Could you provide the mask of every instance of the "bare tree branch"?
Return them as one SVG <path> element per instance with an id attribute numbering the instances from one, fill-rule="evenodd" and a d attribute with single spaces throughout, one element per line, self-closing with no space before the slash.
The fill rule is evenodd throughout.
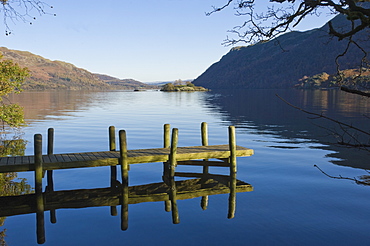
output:
<path id="1" fill-rule="evenodd" d="M 364 175 L 359 178 L 361 178 L 365 180 L 363 181 L 359 180 L 355 178 L 343 177 L 341 175 L 337 176 L 332 176 L 323 171 L 323 170 L 316 165 L 314 165 L 320 172 L 329 177 L 335 179 L 342 179 L 351 180 L 355 182 L 356 184 L 365 185 L 370 185 L 369 175 Z"/>
<path id="2" fill-rule="evenodd" d="M 213 7 L 213 10 L 207 13 L 208 16 L 233 5 L 237 16 L 246 16 L 247 20 L 240 27 L 235 27 L 230 31 L 240 37 L 237 39 L 227 39 L 226 44 L 235 44 L 239 42 L 256 43 L 262 40 L 271 39 L 276 37 L 280 34 L 290 30 L 298 25 L 306 16 L 315 14 L 318 15 L 321 8 L 327 8 L 333 15 L 340 14 L 346 15 L 350 23 L 356 20 L 357 24 L 348 30 L 340 31 L 335 28 L 332 23 L 329 23 L 329 34 L 334 36 L 341 40 L 352 36 L 356 33 L 369 27 L 370 25 L 370 9 L 358 0 L 341 0 L 337 1 L 329 0 L 271 0 L 266 13 L 258 13 L 254 12 L 257 1 L 253 0 L 227 0 L 225 4 L 220 7 Z"/>
<path id="3" fill-rule="evenodd" d="M 361 142 L 361 140 L 370 138 L 370 132 L 368 132 L 351 124 L 349 124 L 339 121 L 327 116 L 322 113 L 320 114 L 308 111 L 294 105 L 288 102 L 277 94 L 276 95 L 278 98 L 290 106 L 303 112 L 307 114 L 315 116 L 315 117 L 310 119 L 315 119 L 322 118 L 330 121 L 335 123 L 340 127 L 340 131 L 329 129 L 319 125 L 319 127 L 323 128 L 329 132 L 338 139 L 336 144 L 342 145 L 348 147 L 352 147 L 356 148 L 370 152 L 370 144 Z M 360 139 L 360 134 L 362 134 Z"/>
<path id="4" fill-rule="evenodd" d="M 213 10 L 210 12 L 206 13 L 207 16 L 211 15 L 211 14 L 222 10 L 229 6 L 233 1 L 234 0 L 228 0 L 228 2 L 224 5 L 220 7 L 217 7 L 213 6 Z"/>
<path id="5" fill-rule="evenodd" d="M 338 124 L 353 129 L 366 135 L 370 136 L 370 133 L 363 130 L 359 128 L 355 127 L 352 125 L 347 124 L 334 119 L 329 117 L 322 114 L 320 114 L 308 111 L 294 105 L 290 103 L 281 97 L 277 94 L 276 95 L 277 97 L 290 106 L 303 112 L 312 115 L 314 115 L 320 118 L 323 118 Z"/>
<path id="6" fill-rule="evenodd" d="M 367 97 L 370 97 L 370 93 L 358 90 L 348 88 L 344 86 L 342 86 L 339 88 L 343 91 L 350 93 L 359 95 Z"/>
<path id="7" fill-rule="evenodd" d="M 13 23 L 20 21 L 26 23 L 32 24 L 35 19 L 36 21 L 36 16 L 49 15 L 55 15 L 57 14 L 52 14 L 47 11 L 47 9 L 52 9 L 53 7 L 42 1 L 36 0 L 0 0 L 0 12 L 3 16 L 3 23 L 5 27 L 5 34 L 7 35 L 11 34 L 12 30 L 9 23 Z"/>

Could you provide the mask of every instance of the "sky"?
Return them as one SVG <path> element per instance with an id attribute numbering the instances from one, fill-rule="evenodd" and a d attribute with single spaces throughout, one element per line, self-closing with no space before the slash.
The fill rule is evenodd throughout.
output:
<path id="1" fill-rule="evenodd" d="M 43 0 L 54 8 L 44 7 L 48 14 L 40 16 L 36 11 L 31 14 L 37 18 L 31 24 L 20 21 L 9 22 L 12 31 L 11 35 L 5 36 L 5 26 L 0 24 L 0 46 L 17 50 L 28 51 L 51 60 L 57 60 L 67 62 L 91 72 L 109 75 L 121 79 L 133 79 L 144 82 L 172 81 L 178 79 L 195 79 L 200 75 L 211 65 L 221 59 L 232 47 L 226 47 L 221 44 L 228 35 L 227 31 L 243 22 L 243 18 L 235 16 L 232 7 L 207 17 L 205 13 L 211 11 L 213 6 L 220 6 L 227 0 L 119 0 L 106 0 L 102 1 L 92 0 Z M 304 30 L 320 27 L 332 17 L 323 15 L 319 17 L 309 18 L 299 25 L 297 30 Z M 258 0 L 258 10 L 265 11 L 268 0 Z"/>

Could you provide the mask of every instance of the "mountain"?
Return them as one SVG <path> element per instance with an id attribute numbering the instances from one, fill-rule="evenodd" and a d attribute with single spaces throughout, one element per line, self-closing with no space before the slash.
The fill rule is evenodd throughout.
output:
<path id="1" fill-rule="evenodd" d="M 22 67 L 28 67 L 31 75 L 22 87 L 24 89 L 61 89 L 78 90 L 82 89 L 99 90 L 114 90 L 118 89 L 125 90 L 130 90 L 142 88 L 145 89 L 157 88 L 154 86 L 148 85 L 134 80 L 128 79 L 122 80 L 105 75 L 94 74 L 84 69 L 78 68 L 72 64 L 60 61 L 53 61 L 31 53 L 26 51 L 11 50 L 4 47 L 0 47 L 0 51 L 5 59 L 10 59 L 17 63 Z"/>
<path id="2" fill-rule="evenodd" d="M 132 89 L 158 89 L 158 86 L 154 85 L 151 85 L 144 83 L 131 79 L 120 79 L 106 75 L 100 74 L 95 74 L 99 79 L 112 87 Z"/>
<path id="3" fill-rule="evenodd" d="M 303 32 L 293 31 L 280 36 L 273 40 L 252 45 L 233 48 L 217 62 L 210 66 L 206 71 L 192 82 L 196 85 L 212 89 L 223 88 L 285 88 L 292 87 L 304 76 L 308 77 L 325 72 L 329 74 L 335 74 L 337 69 L 335 57 L 344 52 L 347 44 L 346 40 L 340 41 L 336 38 L 331 38 L 328 34 L 328 24 L 325 24 L 323 27 Z M 351 69 L 358 68 L 364 53 L 360 50 L 352 45 L 345 56 L 339 58 L 340 69 Z M 354 37 L 362 46 L 366 51 L 370 51 L 370 42 L 366 41 L 369 37 L 369 33 L 363 30 Z M 336 16 L 332 21 L 333 25 L 338 28 L 343 28 L 347 22 L 344 16 Z"/>

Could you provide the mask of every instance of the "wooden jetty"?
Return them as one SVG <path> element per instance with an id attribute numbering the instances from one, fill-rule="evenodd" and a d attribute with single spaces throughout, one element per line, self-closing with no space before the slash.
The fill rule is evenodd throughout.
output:
<path id="1" fill-rule="evenodd" d="M 113 166 L 118 165 L 118 160 L 120 156 L 119 151 L 103 151 L 99 152 L 72 153 L 64 154 L 42 155 L 43 170 L 50 170 L 65 169 L 89 167 L 106 166 Z M 213 145 L 211 146 L 178 147 L 176 157 L 177 161 L 182 161 L 196 159 L 225 158 L 229 157 L 229 145 Z M 136 149 L 127 151 L 127 164 L 133 164 L 163 162 L 168 161 L 170 150 L 169 148 L 153 148 L 151 149 Z M 35 160 L 34 156 L 18 156 L 16 157 L 0 157 L 0 173 L 11 172 L 35 171 Z M 243 147 L 237 146 L 237 156 L 248 156 L 252 155 L 253 151 Z M 219 166 L 227 166 L 220 162 Z"/>
<path id="2" fill-rule="evenodd" d="M 109 151 L 60 154 L 53 154 L 54 130 L 48 128 L 47 149 L 47 155 L 42 155 L 42 134 L 34 134 L 34 156 L 0 157 L 0 173 L 11 172 L 34 171 L 35 175 L 35 195 L 25 195 L 32 198 L 33 207 L 29 205 L 30 199 L 23 196 L 14 200 L 26 202 L 19 205 L 13 204 L 14 209 L 18 208 L 26 213 L 36 212 L 36 226 L 37 241 L 40 245 L 45 242 L 44 211 L 50 209 L 52 221 L 56 221 L 55 210 L 64 206 L 72 206 L 73 200 L 59 207 L 58 202 L 50 202 L 50 198 L 63 200 L 62 194 L 72 194 L 66 191 L 60 192 L 53 192 L 53 170 L 88 167 L 111 166 L 111 190 L 119 192 L 119 196 L 110 197 L 106 203 L 95 205 L 100 206 L 104 205 L 111 206 L 111 215 L 117 214 L 116 206 L 121 205 L 121 230 L 128 230 L 128 205 L 143 199 L 142 201 L 159 199 L 165 202 L 166 211 L 172 211 L 172 222 L 176 224 L 180 223 L 177 200 L 188 196 L 189 192 L 182 193 L 188 181 L 175 181 L 175 177 L 200 178 L 201 187 L 191 189 L 194 194 L 202 194 L 202 208 L 206 208 L 209 194 L 213 194 L 217 189 L 212 188 L 208 192 L 206 183 L 210 178 L 209 167 L 229 167 L 229 176 L 217 175 L 211 175 L 217 181 L 226 180 L 226 186 L 218 189 L 224 193 L 226 188 L 229 194 L 229 201 L 228 218 L 233 218 L 235 213 L 236 199 L 236 193 L 241 190 L 243 185 L 246 190 L 251 191 L 251 186 L 236 179 L 237 166 L 236 157 L 252 156 L 254 150 L 236 145 L 235 126 L 228 127 L 229 137 L 229 145 L 208 145 L 208 136 L 207 125 L 204 121 L 201 126 L 201 146 L 183 147 L 178 147 L 178 128 L 173 128 L 171 137 L 169 124 L 164 124 L 164 135 L 163 148 L 127 150 L 126 131 L 119 130 L 119 151 L 116 150 L 115 127 L 109 127 Z M 151 192 L 147 185 L 147 197 L 135 198 L 137 187 L 129 187 L 129 168 L 131 164 L 163 162 L 163 178 L 166 192 Z M 175 168 L 179 165 L 203 166 L 203 173 L 187 173 L 175 172 Z M 47 171 L 47 182 L 46 191 L 42 192 L 43 186 L 42 179 Z M 117 165 L 120 166 L 121 182 L 117 181 Z M 80 195 L 84 192 L 89 195 L 88 189 L 75 193 Z M 2 197 L 1 202 L 10 201 Z M 92 201 L 87 199 L 84 204 L 88 204 Z M 77 203 L 80 198 L 73 196 Z M 10 207 L 12 202 L 6 202 Z"/>
<path id="3" fill-rule="evenodd" d="M 37 156 L 42 164 L 42 170 L 49 170 L 66 169 L 87 167 L 108 166 L 114 166 L 119 164 L 120 152 L 114 149 L 109 151 L 91 152 L 77 153 L 40 155 L 41 150 L 36 153 L 41 146 L 41 135 L 35 134 L 35 155 L 31 156 L 0 157 L 0 173 L 11 172 L 35 171 L 36 168 L 35 163 Z M 230 157 L 230 144 L 228 145 L 220 145 L 181 147 L 177 147 L 176 158 L 176 162 L 183 161 L 201 159 L 225 159 Z M 134 164 L 160 162 L 165 162 L 169 160 L 170 152 L 170 147 L 168 144 L 163 148 L 139 149 L 127 150 L 126 161 L 128 165 Z M 235 146 L 235 153 L 236 157 L 249 156 L 253 155 L 253 150 L 245 147 Z M 224 162 L 207 163 L 212 166 L 230 166 Z M 188 162 L 178 164 L 189 165 L 204 165 L 204 163 Z M 165 132 L 165 141 L 168 141 L 169 132 Z M 48 149 L 50 149 L 50 138 L 53 138 L 53 135 L 49 135 L 48 142 L 49 144 Z M 112 141 L 112 135 L 109 140 Z"/>

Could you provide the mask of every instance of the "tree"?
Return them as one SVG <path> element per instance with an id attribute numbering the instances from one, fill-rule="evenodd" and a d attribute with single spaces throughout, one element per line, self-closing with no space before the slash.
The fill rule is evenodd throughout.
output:
<path id="1" fill-rule="evenodd" d="M 21 68 L 17 64 L 10 60 L 0 61 L 0 120 L 3 124 L 3 128 L 7 125 L 11 127 L 17 127 L 25 125 L 24 119 L 23 108 L 16 104 L 5 103 L 7 95 L 11 93 L 19 93 L 21 90 L 21 86 L 26 78 L 29 74 L 29 70 L 26 68 Z M 17 173 L 0 173 L 0 196 L 4 196 L 26 194 L 31 192 L 31 186 L 26 183 L 26 179 L 17 179 Z M 26 141 L 16 136 L 11 140 L 5 139 L 5 135 L 1 135 L 0 144 L 0 157 L 5 156 L 23 156 L 26 146 Z M 0 233 L 0 245 L 7 245 L 5 241 L 6 229 L 3 229 Z M 0 219 L 0 226 L 3 226 L 5 221 L 5 216 Z M 3 57 L 0 54 L 0 59 Z"/>
<path id="2" fill-rule="evenodd" d="M 175 87 L 174 84 L 170 83 L 168 83 L 164 85 L 161 89 L 161 91 L 175 91 Z"/>
<path id="3" fill-rule="evenodd" d="M 186 86 L 191 87 L 195 87 L 195 86 L 192 82 L 188 82 L 187 81 Z"/>
<path id="4" fill-rule="evenodd" d="M 7 125 L 11 127 L 19 127 L 25 124 L 24 119 L 23 108 L 16 104 L 7 103 L 7 99 L 6 96 L 10 93 L 19 93 L 21 90 L 21 86 L 25 80 L 29 75 L 29 70 L 26 68 L 22 68 L 17 64 L 10 60 L 4 60 L 0 62 L 0 120 L 3 124 L 3 128 Z M 3 57 L 0 55 L 0 59 Z"/>
<path id="5" fill-rule="evenodd" d="M 184 82 L 180 79 L 176 80 L 175 79 L 174 85 L 177 86 L 184 84 L 182 83 Z"/>
<path id="6" fill-rule="evenodd" d="M 346 22 L 339 26 L 334 26 L 332 22 L 329 22 L 329 35 L 341 41 L 345 40 L 347 44 L 345 49 L 342 53 L 338 55 L 335 61 L 337 65 L 337 74 L 341 75 L 338 59 L 346 54 L 352 46 L 361 50 L 363 56 L 359 58 L 362 68 L 369 68 L 368 57 L 368 51 L 361 46 L 361 42 L 368 42 L 370 36 L 365 40 L 358 40 L 354 39 L 354 35 L 365 30 L 369 30 L 370 24 L 370 5 L 369 0 L 270 0 L 266 12 L 256 12 L 256 5 L 261 4 L 261 1 L 249 0 L 227 0 L 223 6 L 219 7 L 214 7 L 207 15 L 220 11 L 233 5 L 237 16 L 241 16 L 245 17 L 245 21 L 240 25 L 235 27 L 229 31 L 237 37 L 235 38 L 227 38 L 224 42 L 225 45 L 234 45 L 241 42 L 244 42 L 251 45 L 277 38 L 280 34 L 288 32 L 301 23 L 304 18 L 311 15 L 315 15 L 318 17 L 325 11 L 334 15 L 341 14 L 346 17 Z M 338 75 L 338 82 L 340 83 L 343 77 Z M 281 47 L 284 52 L 285 47 Z M 280 45 L 277 39 L 277 45 Z"/>
<path id="7" fill-rule="evenodd" d="M 281 34 L 286 32 L 297 26 L 306 16 L 313 15 L 319 16 L 324 8 L 334 15 L 338 14 L 342 14 L 346 16 L 350 27 L 346 29 L 336 28 L 329 22 L 329 34 L 341 40 L 352 37 L 355 34 L 370 27 L 370 7 L 368 3 L 362 3 L 370 0 L 270 0 L 265 13 L 255 13 L 255 6 L 257 1 L 253 0 L 228 0 L 222 7 L 215 7 L 206 15 L 221 11 L 229 6 L 234 5 L 237 16 L 245 16 L 246 19 L 242 25 L 234 27 L 231 32 L 237 35 L 237 39 L 227 39 L 225 44 L 235 44 L 239 42 L 245 42 L 250 44 L 256 43 L 274 38 Z"/>
<path id="8" fill-rule="evenodd" d="M 10 27 L 9 22 L 21 21 L 27 23 L 32 24 L 32 21 L 36 20 L 36 15 L 41 16 L 41 15 L 50 14 L 45 10 L 53 7 L 42 1 L 34 0 L 0 0 L 0 11 L 3 15 L 3 21 L 5 28 L 5 34 L 7 35 L 11 34 L 12 31 Z M 54 16 L 57 14 L 53 14 Z"/>
<path id="9" fill-rule="evenodd" d="M 21 90 L 21 86 L 28 75 L 29 77 L 29 70 L 26 68 L 22 68 L 17 64 L 10 60 L 2 60 L 0 63 L 0 120 L 3 124 L 3 129 L 7 125 L 11 127 L 17 127 L 25 125 L 24 119 L 23 108 L 16 104 L 6 103 L 7 99 L 6 96 L 11 93 L 19 93 Z M 17 173 L 0 173 L 0 196 L 4 196 L 24 194 L 31 192 L 31 186 L 27 184 L 25 179 L 16 180 L 17 176 Z M 0 144 L 0 156 L 7 156 L 24 155 L 24 151 L 26 146 L 26 141 L 18 137 L 15 137 L 11 140 L 6 140 L 5 135 L 1 135 Z M 7 245 L 5 241 L 6 229 L 3 229 L 0 233 L 0 245 Z M 0 226 L 3 226 L 5 221 L 5 217 L 0 218 Z M 3 57 L 0 54 L 0 59 Z"/>

